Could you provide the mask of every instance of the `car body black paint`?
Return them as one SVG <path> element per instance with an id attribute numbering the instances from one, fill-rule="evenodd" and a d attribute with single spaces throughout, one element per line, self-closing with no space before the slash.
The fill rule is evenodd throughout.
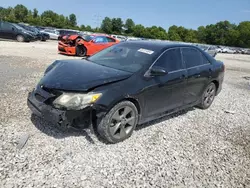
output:
<path id="1" fill-rule="evenodd" d="M 24 41 L 26 42 L 35 41 L 36 39 L 35 35 L 34 35 L 30 32 L 24 29 L 21 29 L 17 28 L 15 24 L 7 22 L 1 21 L 0 22 L 0 38 L 4 39 L 15 40 L 16 40 L 17 36 L 20 35 L 24 37 Z M 7 27 L 9 28 L 2 27 L 5 25 L 9 26 Z"/>
<path id="2" fill-rule="evenodd" d="M 139 114 L 139 124 L 152 120 L 156 118 L 187 107 L 199 104 L 201 98 L 202 92 L 209 83 L 214 82 L 218 83 L 217 94 L 221 91 L 224 74 L 224 67 L 223 63 L 216 60 L 198 48 L 190 45 L 172 44 L 161 42 L 137 41 L 127 42 L 131 45 L 138 45 L 142 48 L 154 50 L 159 57 L 165 51 L 172 48 L 192 48 L 196 49 L 206 57 L 210 64 L 208 64 L 188 69 L 185 68 L 185 62 L 183 62 L 183 69 L 177 71 L 169 72 L 165 76 L 146 77 L 145 74 L 150 68 L 154 62 L 134 73 L 131 73 L 102 66 L 86 60 L 72 60 L 56 61 L 45 70 L 45 75 L 39 83 L 37 87 L 43 86 L 52 90 L 79 92 L 85 93 L 90 91 L 103 93 L 102 97 L 93 104 L 87 108 L 92 115 L 96 116 L 98 121 L 116 104 L 120 101 L 125 100 L 130 100 L 134 102 L 138 108 Z M 63 111 L 55 109 L 60 112 L 60 114 L 66 122 L 72 123 L 86 112 L 86 109 L 68 114 L 66 109 Z M 28 102 L 30 107 L 32 101 L 38 100 L 34 97 L 36 90 L 29 93 Z M 46 104 L 41 110 L 46 109 L 46 110 L 53 108 L 51 104 Z"/>
<path id="3" fill-rule="evenodd" d="M 69 91 L 79 91 L 86 92 L 93 88 L 94 88 L 100 85 L 106 84 L 124 79 L 130 77 L 131 73 L 118 70 L 95 64 L 85 60 L 73 60 L 69 61 L 65 60 L 57 61 L 57 62 L 50 71 L 47 71 L 46 76 L 43 77 L 39 83 L 39 85 L 43 85 L 47 88 L 51 88 L 60 90 Z"/>

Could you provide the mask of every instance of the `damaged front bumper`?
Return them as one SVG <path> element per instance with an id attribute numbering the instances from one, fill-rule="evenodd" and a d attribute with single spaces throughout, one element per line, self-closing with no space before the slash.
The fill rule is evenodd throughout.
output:
<path id="1" fill-rule="evenodd" d="M 46 104 L 46 100 L 50 98 L 49 97 L 44 99 L 40 97 L 42 96 L 37 95 L 36 91 L 34 90 L 28 94 L 27 104 L 30 109 L 32 112 L 34 114 L 54 124 L 65 127 L 84 128 L 89 128 L 92 124 L 92 118 L 93 108 L 90 106 L 82 110 L 60 110 L 55 108 L 51 105 L 50 104 Z M 47 92 L 47 96 L 49 95 Z"/>
<path id="2" fill-rule="evenodd" d="M 71 46 L 60 41 L 58 43 L 58 52 L 62 54 L 73 55 L 77 54 L 76 53 L 76 51 L 75 46 Z"/>

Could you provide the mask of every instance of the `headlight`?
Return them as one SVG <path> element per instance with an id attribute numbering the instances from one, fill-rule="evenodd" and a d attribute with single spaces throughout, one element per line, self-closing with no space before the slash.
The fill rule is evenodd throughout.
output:
<path id="1" fill-rule="evenodd" d="M 69 110 L 80 110 L 91 104 L 95 102 L 100 98 L 102 94 L 100 93 L 90 93 L 86 94 L 70 93 L 64 93 L 55 100 L 54 99 L 53 105 L 57 108 L 65 108 Z"/>
<path id="2" fill-rule="evenodd" d="M 24 31 L 22 32 L 30 36 L 34 36 L 32 34 L 26 31 Z"/>

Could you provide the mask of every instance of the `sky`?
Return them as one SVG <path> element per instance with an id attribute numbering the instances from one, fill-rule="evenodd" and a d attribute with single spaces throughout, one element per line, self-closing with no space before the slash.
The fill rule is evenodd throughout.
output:
<path id="1" fill-rule="evenodd" d="M 133 19 L 136 24 L 141 24 L 145 26 L 154 26 L 152 25 L 160 26 L 167 29 L 172 25 L 183 26 L 187 28 L 197 29 L 201 25 L 215 24 L 217 22 L 226 20 L 237 24 L 242 21 L 250 21 L 250 0 L 154 0 L 156 1 L 148 0 L 70 0 L 0 0 L 0 6 L 4 7 L 13 6 L 17 4 L 22 4 L 30 9 L 37 8 L 40 14 L 41 13 L 46 10 L 52 10 L 60 14 L 68 15 L 72 13 L 76 14 L 78 25 L 84 24 L 85 25 L 90 25 L 93 27 L 99 26 L 103 18 L 107 16 L 112 18 L 115 17 L 119 17 L 125 20 L 129 18 Z"/>

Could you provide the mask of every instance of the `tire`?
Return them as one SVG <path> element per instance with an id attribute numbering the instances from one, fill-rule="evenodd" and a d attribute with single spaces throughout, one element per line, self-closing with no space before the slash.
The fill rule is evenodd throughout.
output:
<path id="1" fill-rule="evenodd" d="M 201 102 L 198 106 L 199 108 L 204 109 L 208 109 L 210 107 L 214 100 L 216 93 L 217 88 L 216 87 L 214 83 L 212 81 L 206 88 L 203 93 L 202 95 Z"/>
<path id="2" fill-rule="evenodd" d="M 24 42 L 25 40 L 23 36 L 21 35 L 17 35 L 16 38 L 17 41 L 20 42 Z"/>
<path id="3" fill-rule="evenodd" d="M 46 38 L 42 36 L 41 36 L 39 40 L 43 42 L 47 41 L 46 40 Z"/>
<path id="4" fill-rule="evenodd" d="M 121 142 L 130 137 L 132 134 L 138 122 L 138 111 L 136 107 L 132 102 L 128 101 L 122 101 L 114 106 L 103 118 L 97 126 L 97 131 L 100 135 L 104 141 L 114 144 L 115 143 Z"/>
<path id="5" fill-rule="evenodd" d="M 81 40 L 83 39 L 81 37 L 77 37 L 79 38 L 76 38 L 75 42 L 76 40 L 76 44 L 77 43 Z"/>
<path id="6" fill-rule="evenodd" d="M 80 45 L 76 46 L 76 55 L 82 57 L 86 56 L 87 52 L 87 51 L 86 47 L 82 46 L 83 45 Z"/>

